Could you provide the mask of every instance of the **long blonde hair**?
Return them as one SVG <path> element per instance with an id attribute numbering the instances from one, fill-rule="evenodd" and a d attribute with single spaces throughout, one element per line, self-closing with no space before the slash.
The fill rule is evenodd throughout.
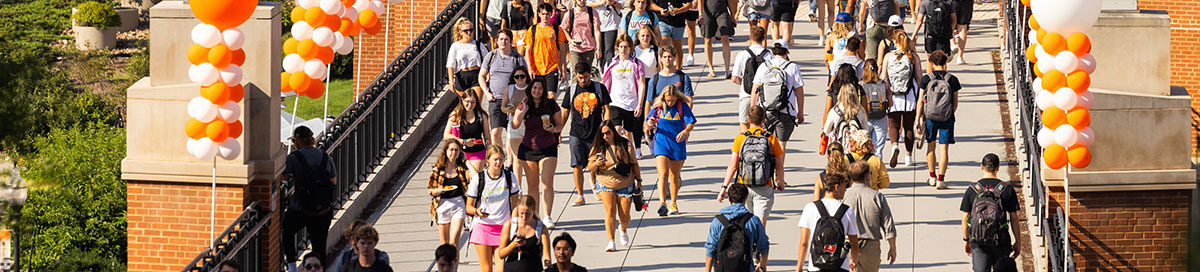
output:
<path id="1" fill-rule="evenodd" d="M 672 96 L 676 97 L 677 101 L 676 103 L 689 103 L 690 101 L 686 95 L 685 97 L 678 88 L 673 85 L 668 85 L 664 87 L 662 93 L 655 99 L 661 106 L 666 107 L 667 105 L 665 99 L 668 96 Z"/>
<path id="2" fill-rule="evenodd" d="M 842 119 L 848 121 L 848 119 L 857 118 L 858 114 L 863 111 L 863 110 L 857 88 L 851 84 L 845 84 L 840 87 L 838 98 L 838 104 L 842 109 Z"/>
<path id="3" fill-rule="evenodd" d="M 463 18 L 458 19 L 454 25 L 453 34 L 454 40 L 457 41 L 463 40 L 465 38 L 474 38 L 469 35 L 465 35 L 459 30 L 465 25 L 471 25 L 471 22 L 467 18 L 463 17 Z"/>
<path id="4" fill-rule="evenodd" d="M 847 38 L 853 30 L 853 27 L 850 22 L 836 22 L 832 25 L 832 29 L 830 33 L 831 36 L 826 41 L 835 42 L 839 39 L 843 38 Z"/>

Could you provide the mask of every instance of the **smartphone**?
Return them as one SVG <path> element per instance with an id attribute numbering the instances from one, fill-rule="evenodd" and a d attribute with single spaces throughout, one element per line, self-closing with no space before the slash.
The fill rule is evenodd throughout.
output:
<path id="1" fill-rule="evenodd" d="M 484 144 L 484 141 L 481 139 L 475 139 L 473 140 L 477 145 L 481 145 Z"/>

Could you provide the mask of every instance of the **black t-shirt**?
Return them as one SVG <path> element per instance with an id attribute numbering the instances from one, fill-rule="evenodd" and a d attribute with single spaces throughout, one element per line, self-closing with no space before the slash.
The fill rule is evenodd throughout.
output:
<path id="1" fill-rule="evenodd" d="M 384 263 L 382 260 L 377 258 L 373 264 L 369 267 L 361 267 L 357 262 L 348 264 L 344 264 L 342 267 L 341 272 L 393 272 L 388 263 Z"/>
<path id="2" fill-rule="evenodd" d="M 661 22 L 675 27 L 683 27 L 686 23 L 686 19 L 683 13 L 678 14 L 670 16 L 660 13 L 659 16 Z M 654 3 L 664 10 L 676 9 L 682 7 L 690 2 L 690 0 L 654 0 Z"/>
<path id="3" fill-rule="evenodd" d="M 1001 189 L 1000 200 L 1000 204 L 1006 213 L 1018 212 L 1019 208 L 1019 199 L 1012 185 L 1005 183 L 1005 188 Z M 963 196 L 960 206 L 960 212 L 970 213 L 975 199 L 978 194 L 972 186 L 967 188 Z M 992 178 L 985 178 L 976 182 L 986 188 L 995 186 L 1001 183 L 1001 180 Z M 1010 234 L 1006 231 L 1000 232 L 999 243 L 1002 245 L 1012 245 Z M 1009 221 L 1007 214 L 1004 219 L 999 223 L 1005 224 Z"/>
<path id="4" fill-rule="evenodd" d="M 961 90 L 961 86 L 959 81 L 957 77 L 953 75 L 949 75 L 948 81 L 950 85 L 950 89 L 952 93 L 956 93 Z M 932 79 L 930 75 L 926 74 L 921 78 L 920 83 L 921 89 L 925 90 L 928 86 Z M 947 76 L 948 72 L 946 71 L 932 71 L 936 76 L 943 77 Z"/>
<path id="5" fill-rule="evenodd" d="M 590 86 L 584 87 L 576 85 L 570 88 L 570 95 L 563 100 L 561 107 L 570 110 L 571 125 L 569 135 L 583 139 L 589 142 L 593 139 L 600 125 L 604 118 L 603 111 L 611 101 L 608 92 L 603 85 L 596 82 L 591 82 Z"/>
<path id="6" fill-rule="evenodd" d="M 534 9 L 530 3 L 526 2 L 522 2 L 522 8 L 515 7 L 510 3 L 502 9 L 500 17 L 508 22 L 507 28 L 521 30 L 527 29 L 532 26 L 533 10 Z"/>
<path id="7" fill-rule="evenodd" d="M 584 267 L 580 266 L 576 264 L 568 271 L 563 271 L 566 272 L 587 272 L 588 270 Z M 561 272 L 558 269 L 557 265 L 553 264 L 552 265 L 545 269 L 544 272 Z"/>

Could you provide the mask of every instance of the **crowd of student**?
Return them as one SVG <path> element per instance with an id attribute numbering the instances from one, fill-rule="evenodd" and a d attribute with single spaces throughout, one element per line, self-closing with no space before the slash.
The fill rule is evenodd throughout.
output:
<path id="1" fill-rule="evenodd" d="M 787 188 L 783 167 L 795 128 L 805 122 L 805 76 L 788 55 L 798 0 L 567 0 L 561 1 L 481 0 L 479 24 L 464 18 L 454 24 L 454 40 L 446 59 L 447 91 L 457 93 L 458 102 L 449 114 L 443 140 L 428 180 L 429 214 L 442 244 L 435 254 L 440 271 L 454 271 L 463 230 L 478 255 L 481 271 L 587 271 L 570 261 L 577 244 L 566 232 L 551 240 L 554 182 L 560 147 L 566 144 L 576 195 L 571 205 L 585 205 L 585 188 L 603 204 L 607 252 L 629 244 L 630 210 L 646 210 L 640 161 L 652 157 L 657 169 L 658 214 L 663 217 L 681 213 L 677 200 L 683 181 L 681 170 L 688 157 L 688 140 L 698 121 L 693 112 L 695 93 L 691 77 L 679 69 L 694 62 L 695 27 L 699 20 L 706 53 L 708 77 L 717 77 L 712 58 L 712 42 L 720 37 L 726 65 L 724 75 L 738 95 L 738 118 L 742 132 L 734 137 L 729 164 L 717 201 L 731 201 L 713 220 L 706 243 L 706 267 L 723 271 L 748 271 L 765 269 L 770 243 L 763 223 L 770 216 L 776 193 Z M 954 117 L 961 85 L 946 67 L 955 54 L 961 60 L 971 2 L 954 0 L 897 1 L 893 0 L 812 0 L 824 50 L 829 82 L 820 124 L 818 153 L 829 158 L 799 223 L 801 235 L 798 271 L 877 271 L 884 259 L 895 262 L 895 225 L 882 190 L 890 186 L 887 169 L 897 167 L 903 142 L 905 165 L 914 166 L 912 151 L 926 142 L 930 186 L 943 190 L 949 145 L 954 143 Z M 1019 255 L 1005 220 L 1018 208 L 1012 188 L 994 177 L 1000 162 L 991 154 L 981 163 L 988 177 L 967 190 L 963 200 L 965 249 L 975 260 L 976 271 L 987 271 L 1002 257 Z M 298 178 L 298 193 L 313 190 L 304 184 L 336 181 L 332 162 L 312 145 L 311 132 L 297 131 L 294 141 L 299 148 L 288 156 L 287 173 L 318 178 Z M 345 235 L 355 249 L 339 258 L 344 271 L 388 271 L 386 254 L 373 248 L 379 237 L 370 226 L 355 223 Z M 284 216 L 286 246 L 295 230 L 305 225 L 315 248 L 324 248 L 325 234 L 311 229 L 328 229 L 331 212 L 297 204 Z M 738 16 L 750 19 L 750 46 L 731 61 L 730 42 Z M 926 56 L 923 62 L 911 37 L 924 28 Z M 917 32 L 906 32 L 902 25 L 913 5 Z M 309 255 L 300 261 L 306 270 L 327 260 Z M 688 33 L 689 55 L 682 55 L 683 34 Z M 287 260 L 295 260 L 295 250 L 284 246 Z M 885 256 L 880 248 L 885 239 L 890 247 Z"/>

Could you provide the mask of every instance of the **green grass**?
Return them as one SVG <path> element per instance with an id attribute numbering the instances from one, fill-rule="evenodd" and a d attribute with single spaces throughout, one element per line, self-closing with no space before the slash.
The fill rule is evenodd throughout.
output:
<path id="1" fill-rule="evenodd" d="M 354 101 L 353 92 L 353 87 L 354 83 L 352 79 L 332 79 L 328 85 L 328 91 L 326 95 L 328 98 L 328 116 L 336 116 L 339 114 Z M 295 113 L 297 117 L 307 119 L 320 118 L 323 114 L 326 96 L 317 99 L 311 99 L 307 97 L 301 97 Z M 292 108 L 297 97 L 288 97 L 285 101 L 285 106 L 284 110 L 289 113 L 293 112 Z"/>

